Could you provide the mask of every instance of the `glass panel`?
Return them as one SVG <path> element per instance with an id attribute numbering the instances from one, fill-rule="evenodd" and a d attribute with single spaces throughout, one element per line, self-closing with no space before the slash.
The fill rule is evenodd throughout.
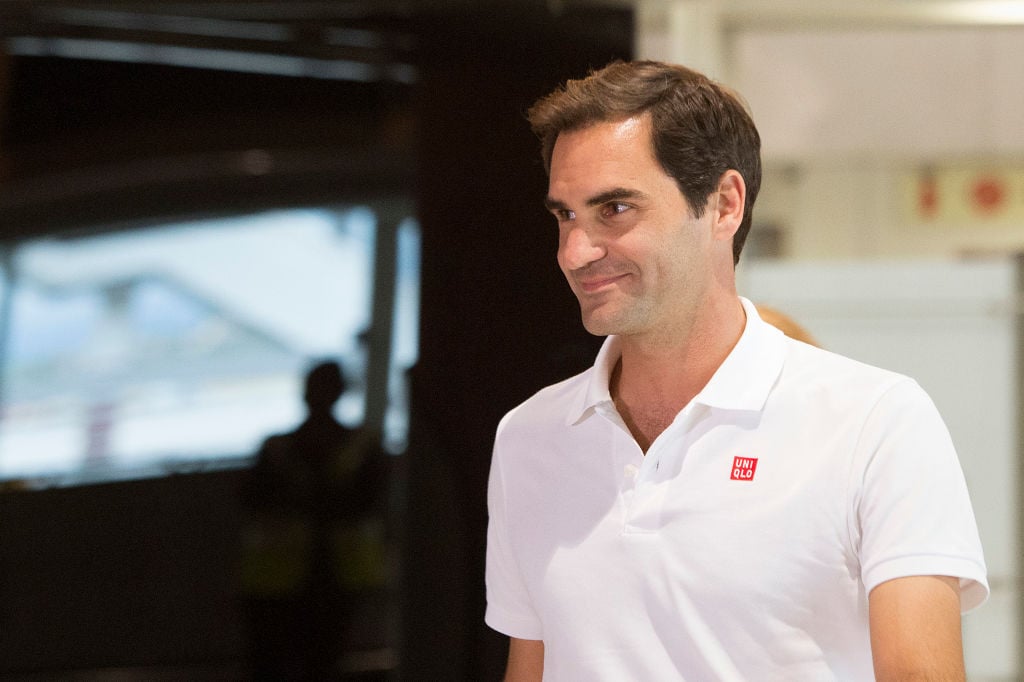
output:
<path id="1" fill-rule="evenodd" d="M 302 375 L 314 358 L 338 359 L 350 375 L 350 388 L 337 407 L 338 419 L 351 426 L 362 422 L 366 355 L 359 338 L 369 323 L 376 219 L 369 208 L 287 210 L 81 238 L 36 240 L 16 247 L 9 260 L 2 291 L 9 309 L 5 331 L 0 432 L 0 479 L 25 478 L 40 484 L 76 483 L 246 463 L 267 434 L 289 430 L 303 419 Z M 407 425 L 403 373 L 415 361 L 418 306 L 418 231 L 410 220 L 399 229 L 398 291 L 387 438 L 391 451 L 403 450 Z"/>
<path id="2" fill-rule="evenodd" d="M 384 432 L 384 447 L 393 454 L 404 451 L 407 445 L 409 423 L 408 372 L 416 363 L 418 356 L 418 338 L 420 299 L 420 234 L 418 222 L 408 218 L 399 225 L 397 233 L 397 261 L 394 314 L 392 333 L 391 354 L 389 366 L 388 407 L 385 417 Z"/>

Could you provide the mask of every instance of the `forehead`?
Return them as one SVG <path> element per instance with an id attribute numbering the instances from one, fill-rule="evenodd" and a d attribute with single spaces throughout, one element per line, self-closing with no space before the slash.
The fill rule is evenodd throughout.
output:
<path id="1" fill-rule="evenodd" d="M 580 128 L 562 131 L 556 138 L 552 151 L 551 164 L 553 169 L 558 162 L 564 163 L 567 157 L 575 158 L 586 153 L 598 153 L 613 149 L 621 153 L 625 151 L 652 151 L 650 115 L 645 114 L 620 119 L 593 123 Z"/>
<path id="2" fill-rule="evenodd" d="M 613 187 L 634 187 L 641 189 L 647 185 L 671 180 L 656 159 L 653 148 L 649 115 L 645 114 L 619 120 L 596 123 L 580 129 L 562 132 L 558 137 L 553 148 L 549 178 L 549 196 L 561 200 L 577 199 L 579 195 L 595 194 Z"/>

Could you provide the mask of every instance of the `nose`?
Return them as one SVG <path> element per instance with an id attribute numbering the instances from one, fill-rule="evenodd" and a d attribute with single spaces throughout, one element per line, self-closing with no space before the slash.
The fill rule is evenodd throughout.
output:
<path id="1" fill-rule="evenodd" d="M 558 256 L 562 268 L 568 270 L 576 270 L 584 267 L 602 258 L 605 254 L 605 248 L 591 231 L 581 224 L 575 223 L 563 228 L 561 235 Z"/>

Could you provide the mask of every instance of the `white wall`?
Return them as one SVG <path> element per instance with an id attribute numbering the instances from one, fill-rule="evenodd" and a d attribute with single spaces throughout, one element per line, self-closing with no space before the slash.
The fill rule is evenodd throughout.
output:
<path id="1" fill-rule="evenodd" d="M 732 38 L 731 81 L 747 98 L 762 134 L 767 170 L 763 198 L 788 236 L 784 256 L 797 259 L 812 258 L 957 255 L 967 252 L 1010 252 L 1024 250 L 1024 185 L 1019 184 L 1016 171 L 1024 165 L 1024 28 L 883 28 L 832 29 L 820 31 L 745 31 Z M 1006 175 L 1015 208 L 1003 221 L 994 221 L 984 214 L 948 216 L 926 223 L 900 209 L 914 189 L 906 182 L 926 168 L 946 174 L 966 165 L 978 171 Z M 771 198 L 777 191 L 786 194 L 785 206 Z"/>
<path id="2" fill-rule="evenodd" d="M 765 158 L 797 161 L 819 158 L 903 158 L 911 161 L 959 156 L 999 156 L 1024 150 L 1024 27 L 959 27 L 829 28 L 818 30 L 758 30 L 750 27 L 735 34 L 730 44 L 730 80 L 748 99 L 764 138 Z"/>
<path id="3" fill-rule="evenodd" d="M 959 202 L 960 210 L 952 209 L 933 220 L 923 220 L 905 205 L 914 200 L 914 188 L 906 185 L 917 180 L 925 164 L 896 163 L 882 159 L 872 160 L 816 159 L 785 165 L 767 163 L 761 193 L 754 212 L 756 222 L 782 226 L 785 241 L 782 257 L 793 260 L 947 257 L 1024 253 L 1024 154 L 1021 161 L 979 160 L 965 166 L 963 161 L 952 160 L 932 165 L 941 174 L 955 176 L 957 172 L 1004 176 L 1013 194 L 1006 200 L 1014 203 L 997 219 L 972 210 L 964 197 L 944 196 L 948 203 Z"/>

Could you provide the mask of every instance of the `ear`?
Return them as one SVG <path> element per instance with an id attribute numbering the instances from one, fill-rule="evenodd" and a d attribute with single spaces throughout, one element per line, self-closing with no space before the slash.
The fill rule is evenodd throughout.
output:
<path id="1" fill-rule="evenodd" d="M 716 240 L 731 241 L 742 221 L 744 212 L 746 192 L 745 183 L 739 172 L 735 170 L 727 170 L 719 180 L 716 195 L 716 201 L 712 207 L 713 211 L 713 235 Z"/>

